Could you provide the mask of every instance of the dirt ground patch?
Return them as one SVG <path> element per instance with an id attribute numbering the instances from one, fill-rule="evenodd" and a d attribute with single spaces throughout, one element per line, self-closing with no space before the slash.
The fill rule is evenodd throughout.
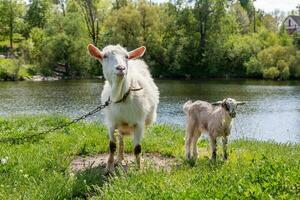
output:
<path id="1" fill-rule="evenodd" d="M 108 156 L 107 152 L 102 154 L 98 154 L 93 156 L 78 157 L 73 160 L 70 165 L 70 170 L 74 173 L 84 171 L 95 168 L 101 168 L 105 169 Z M 142 167 L 149 166 L 149 167 L 153 167 L 156 169 L 162 169 L 167 171 L 171 171 L 172 167 L 178 164 L 178 160 L 175 159 L 177 158 L 169 157 L 165 157 L 158 153 L 146 153 L 142 155 L 141 163 Z M 130 168 L 134 168 L 135 166 L 135 161 L 134 163 L 135 158 L 133 154 L 125 154 L 125 161 L 126 161 L 122 166 L 126 171 Z"/>

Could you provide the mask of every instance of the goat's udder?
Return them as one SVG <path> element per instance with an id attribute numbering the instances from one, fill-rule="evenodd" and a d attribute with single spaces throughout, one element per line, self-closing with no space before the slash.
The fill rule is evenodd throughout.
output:
<path id="1" fill-rule="evenodd" d="M 125 135 L 131 135 L 133 133 L 134 129 L 135 126 L 131 126 L 127 123 L 121 123 L 121 124 L 117 126 L 117 128 L 120 134 Z"/>

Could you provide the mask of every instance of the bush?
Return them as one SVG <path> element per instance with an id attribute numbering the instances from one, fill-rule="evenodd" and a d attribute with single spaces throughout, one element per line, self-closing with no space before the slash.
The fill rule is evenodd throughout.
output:
<path id="1" fill-rule="evenodd" d="M 246 68 L 247 74 L 248 75 L 252 77 L 261 77 L 262 75 L 262 68 L 261 64 L 256 57 L 251 57 L 249 61 L 244 64 Z"/>
<path id="2" fill-rule="evenodd" d="M 14 59 L 0 59 L 0 79 L 3 80 L 24 80 L 25 78 L 29 78 L 37 73 L 37 70 L 35 66 L 31 65 L 22 65 L 20 64 L 20 60 Z"/>
<path id="3" fill-rule="evenodd" d="M 32 76 L 37 74 L 37 68 L 35 66 L 31 65 L 24 65 L 20 66 L 18 75 L 18 79 L 23 80 L 26 78 L 31 78 Z"/>
<path id="4" fill-rule="evenodd" d="M 16 80 L 18 77 L 19 68 L 19 64 L 17 60 L 15 59 L 0 59 L 0 79 L 7 80 Z"/>
<path id="5" fill-rule="evenodd" d="M 297 51 L 296 48 L 288 46 L 289 47 L 285 47 L 278 45 L 275 46 L 272 46 L 263 50 L 258 53 L 256 57 L 252 57 L 249 61 L 245 63 L 247 70 L 247 74 L 253 76 L 259 76 L 263 75 L 264 78 L 286 80 L 290 78 L 290 77 L 295 78 L 300 78 L 300 51 Z"/>
<path id="6" fill-rule="evenodd" d="M 280 73 L 280 71 L 275 67 L 271 67 L 271 68 L 264 70 L 263 75 L 264 78 L 269 79 L 277 79 L 279 77 Z"/>
<path id="7" fill-rule="evenodd" d="M 295 56 L 292 56 L 290 59 L 290 72 L 292 77 L 296 78 L 300 78 L 300 51 L 297 51 Z"/>
<path id="8" fill-rule="evenodd" d="M 290 72 L 289 67 L 286 67 L 282 70 L 281 77 L 283 80 L 287 80 L 290 76 Z"/>

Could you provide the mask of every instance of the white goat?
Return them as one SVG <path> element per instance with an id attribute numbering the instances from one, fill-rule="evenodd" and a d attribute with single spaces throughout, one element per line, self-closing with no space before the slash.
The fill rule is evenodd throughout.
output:
<path id="1" fill-rule="evenodd" d="M 210 140 L 212 152 L 212 160 L 216 160 L 217 142 L 217 137 L 222 137 L 223 149 L 224 154 L 222 155 L 225 161 L 228 157 L 227 149 L 228 137 L 230 134 L 233 118 L 235 118 L 237 106 L 245 104 L 245 103 L 237 101 L 231 98 L 227 98 L 222 101 L 210 104 L 210 103 L 203 101 L 197 101 L 193 103 L 189 101 L 184 104 L 183 109 L 187 116 L 187 121 L 185 142 L 186 156 L 187 159 L 191 159 L 191 152 L 190 154 L 191 144 L 193 150 L 192 154 L 192 158 L 197 158 L 198 154 L 197 146 L 197 142 L 202 133 L 208 132 Z"/>
<path id="2" fill-rule="evenodd" d="M 159 101 L 159 91 L 152 78 L 145 62 L 141 60 L 133 60 L 142 56 L 147 48 L 141 47 L 129 52 L 119 45 L 113 46 L 111 45 L 107 46 L 101 51 L 96 47 L 93 44 L 88 45 L 88 49 L 91 55 L 100 61 L 103 67 L 103 73 L 106 80 L 102 93 L 101 98 L 102 103 L 105 103 L 110 98 L 111 103 L 104 111 L 107 126 L 108 126 L 110 142 L 109 147 L 110 151 L 107 166 L 108 173 L 114 169 L 114 154 L 116 150 L 116 138 L 114 134 L 115 130 L 118 130 L 119 148 L 117 160 L 120 164 L 124 159 L 124 149 L 123 136 L 128 135 L 133 133 L 134 139 L 134 152 L 136 159 L 137 167 L 140 168 L 141 139 L 143 134 L 145 125 L 148 125 L 154 122 L 156 118 L 156 112 Z"/>

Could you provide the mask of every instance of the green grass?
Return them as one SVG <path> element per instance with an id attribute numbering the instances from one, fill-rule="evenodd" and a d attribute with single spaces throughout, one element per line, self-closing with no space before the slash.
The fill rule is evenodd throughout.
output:
<path id="1" fill-rule="evenodd" d="M 269 142 L 247 141 L 234 141 L 229 144 L 230 156 L 228 162 L 223 162 L 219 156 L 217 163 L 211 163 L 208 158 L 209 154 L 206 142 L 198 142 L 201 149 L 200 157 L 194 164 L 184 161 L 184 130 L 166 125 L 156 125 L 148 128 L 142 144 L 143 152 L 159 152 L 164 155 L 175 157 L 178 161 L 178 165 L 168 172 L 147 167 L 139 171 L 132 169 L 125 174 L 108 177 L 102 176 L 99 169 L 92 169 L 71 176 L 68 167 L 73 159 L 79 155 L 91 155 L 108 151 L 108 140 L 106 128 L 102 125 L 97 123 L 80 123 L 36 140 L 20 144 L 0 144 L 0 158 L 8 157 L 7 162 L 0 164 L 0 199 L 82 199 L 86 198 L 97 199 L 300 199 L 300 145 L 278 144 Z M 0 119 L 0 137 L 19 136 L 46 129 L 69 120 L 63 117 L 40 116 L 38 117 L 21 117 L 5 119 Z M 132 147 L 130 138 L 126 138 L 126 151 L 131 153 Z"/>

